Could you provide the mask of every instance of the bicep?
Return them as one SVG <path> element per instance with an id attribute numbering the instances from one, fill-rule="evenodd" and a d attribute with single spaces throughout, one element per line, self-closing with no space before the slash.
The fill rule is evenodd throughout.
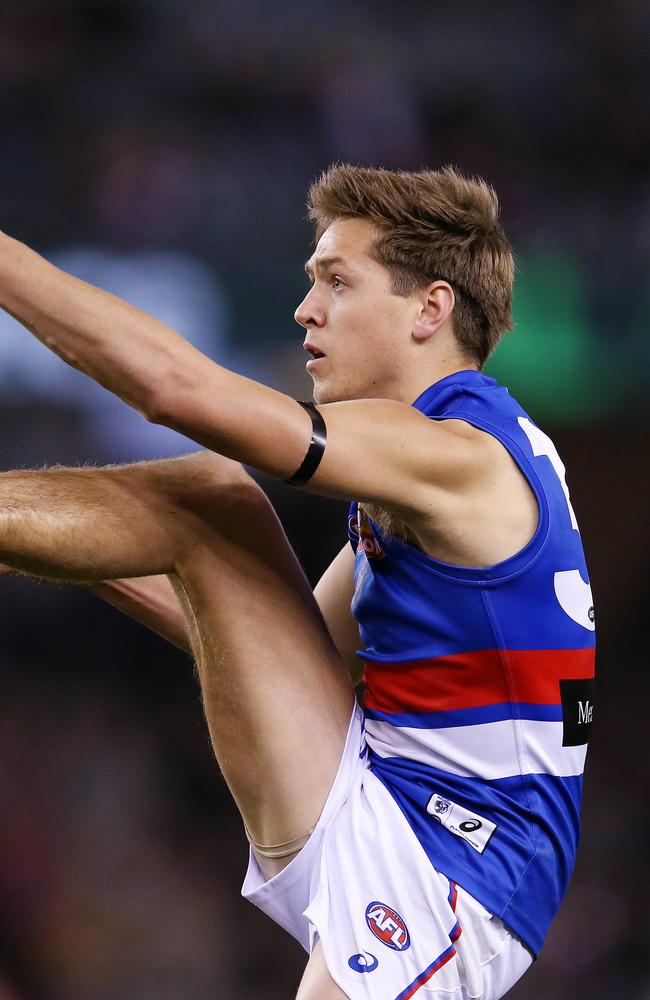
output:
<path id="1" fill-rule="evenodd" d="M 442 422 L 433 421 L 406 403 L 385 399 L 364 399 L 329 403 L 317 406 L 326 426 L 327 442 L 320 463 L 305 488 L 321 495 L 347 500 L 356 499 L 378 503 L 401 513 L 414 509 L 419 510 L 431 500 L 432 491 L 454 489 L 458 471 L 469 467 L 465 446 Z M 171 390 L 166 392 L 157 422 L 165 423 L 215 451 L 281 479 L 289 479 L 297 471 L 309 447 L 312 430 L 311 418 L 299 403 L 280 392 L 224 370 L 204 358 L 178 375 Z"/>
<path id="2" fill-rule="evenodd" d="M 332 562 L 319 581 L 314 590 L 314 594 L 333 642 L 346 665 L 354 684 L 361 680 L 364 665 L 355 653 L 360 644 L 358 625 L 351 612 L 351 604 L 354 591 L 354 554 L 350 545 L 346 544 Z"/>
<path id="3" fill-rule="evenodd" d="M 321 462 L 306 489 L 342 499 L 353 498 L 360 501 L 376 503 L 408 520 L 411 514 L 432 516 L 464 492 L 475 477 L 480 463 L 475 437 L 459 430 L 460 421 L 434 421 L 409 405 L 394 400 L 368 399 L 327 404 L 319 407 L 327 428 L 327 442 Z"/>

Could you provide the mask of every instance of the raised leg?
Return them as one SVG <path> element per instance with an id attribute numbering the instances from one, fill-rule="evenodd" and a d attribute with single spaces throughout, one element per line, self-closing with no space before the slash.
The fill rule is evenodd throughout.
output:
<path id="1" fill-rule="evenodd" d="M 338 768 L 354 702 L 353 689 L 346 669 L 329 636 L 309 586 L 266 496 L 238 465 L 217 457 L 201 489 L 193 489 L 183 500 L 183 509 L 192 515 L 191 529 L 174 563 L 192 628 L 207 720 L 216 755 L 254 842 L 267 845 L 283 844 L 302 837 L 315 825 Z"/>
<path id="2" fill-rule="evenodd" d="M 217 758 L 253 839 L 260 844 L 281 844 L 303 836 L 318 818 L 339 763 L 354 701 L 350 678 L 329 637 L 309 587 L 266 496 L 236 463 L 209 452 L 180 459 L 111 469 L 52 470 L 44 472 L 3 474 L 0 478 L 0 561 L 34 574 L 77 582 L 162 573 L 172 574 L 186 609 L 201 681 L 206 715 Z"/>
<path id="3" fill-rule="evenodd" d="M 327 968 L 320 941 L 318 941 L 310 957 L 298 990 L 296 1000 L 346 1000 L 347 995 L 338 986 L 332 978 Z"/>
<path id="4" fill-rule="evenodd" d="M 176 505 L 173 497 L 190 472 L 187 465 L 171 462 L 145 463 L 124 467 L 66 469 L 57 467 L 41 471 L 0 473 L 0 561 L 32 575 L 69 582 L 89 582 L 106 579 L 173 572 L 176 540 L 169 532 L 169 521 L 174 519 Z"/>

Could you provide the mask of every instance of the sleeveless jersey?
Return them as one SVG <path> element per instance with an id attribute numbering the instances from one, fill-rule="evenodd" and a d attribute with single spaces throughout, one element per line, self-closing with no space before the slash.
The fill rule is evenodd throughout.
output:
<path id="1" fill-rule="evenodd" d="M 371 767 L 398 803 L 434 867 L 469 892 L 537 954 L 565 892 L 573 868 L 578 835 L 583 768 L 593 715 L 595 641 L 593 604 L 580 536 L 564 478 L 564 467 L 553 444 L 502 386 L 481 372 L 463 370 L 432 385 L 412 405 L 433 420 L 460 419 L 496 437 L 508 451 L 534 491 L 539 509 L 538 525 L 532 540 L 513 557 L 483 570 L 445 564 L 380 529 L 355 502 L 349 510 L 350 539 L 356 551 L 353 614 L 359 624 L 365 664 L 364 712 Z"/>

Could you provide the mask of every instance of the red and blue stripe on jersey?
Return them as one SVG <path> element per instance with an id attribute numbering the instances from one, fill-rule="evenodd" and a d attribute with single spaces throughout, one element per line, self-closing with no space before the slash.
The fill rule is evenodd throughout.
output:
<path id="1" fill-rule="evenodd" d="M 413 405 L 434 419 L 463 419 L 498 438 L 516 461 L 537 497 L 540 521 L 531 543 L 513 557 L 486 570 L 446 565 L 381 530 L 365 516 L 359 533 L 357 504 L 350 511 L 351 539 L 356 548 L 354 613 L 359 623 L 366 663 L 364 704 L 371 766 L 397 800 L 433 864 L 501 919 L 537 953 L 572 872 L 579 829 L 579 810 L 587 735 L 593 710 L 594 634 L 590 592 L 582 547 L 558 457 L 552 445 L 505 390 L 480 372 L 466 371 L 452 375 L 428 389 Z M 497 825 L 482 853 L 438 823 L 425 807 L 435 793 Z"/>

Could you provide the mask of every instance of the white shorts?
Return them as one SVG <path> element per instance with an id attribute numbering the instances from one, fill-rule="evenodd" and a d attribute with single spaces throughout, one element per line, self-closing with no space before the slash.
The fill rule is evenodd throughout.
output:
<path id="1" fill-rule="evenodd" d="M 241 893 L 297 939 L 309 953 L 320 939 L 328 971 L 350 1000 L 408 1000 L 418 992 L 429 1000 L 438 997 L 448 1000 L 498 1000 L 520 977 L 532 961 L 530 953 L 509 930 L 474 899 L 434 869 L 395 800 L 368 766 L 361 708 L 355 706 L 341 763 L 319 821 L 307 844 L 282 872 L 266 881 L 253 853 Z"/>

